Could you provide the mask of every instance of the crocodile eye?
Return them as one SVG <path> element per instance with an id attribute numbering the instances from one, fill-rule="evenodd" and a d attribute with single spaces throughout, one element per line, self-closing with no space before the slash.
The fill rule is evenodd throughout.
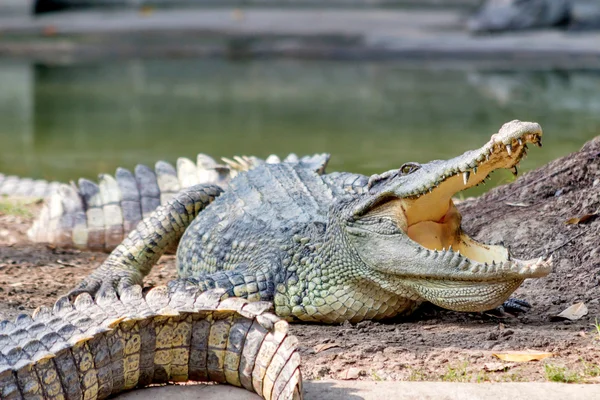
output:
<path id="1" fill-rule="evenodd" d="M 407 163 L 403 164 L 399 170 L 401 175 L 407 175 L 412 173 L 416 171 L 422 167 L 419 163 L 412 162 Z"/>

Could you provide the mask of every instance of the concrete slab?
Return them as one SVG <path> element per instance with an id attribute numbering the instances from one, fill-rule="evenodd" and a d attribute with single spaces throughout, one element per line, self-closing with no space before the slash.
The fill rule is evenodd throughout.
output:
<path id="1" fill-rule="evenodd" d="M 528 383 L 461 383 L 439 382 L 407 382 L 345 381 L 323 380 L 325 381 L 304 381 L 305 400 L 381 400 L 385 399 L 404 400 L 517 400 L 521 399 L 534 400 L 600 400 L 600 385 L 565 384 L 532 382 Z M 115 398 L 122 400 L 157 400 L 166 398 L 173 400 L 201 399 L 206 400 L 250 400 L 261 399 L 257 395 L 238 388 L 225 385 L 201 385 L 193 385 L 156 387 L 131 391 Z"/>
<path id="2" fill-rule="evenodd" d="M 600 399 L 600 385 L 579 385 L 535 382 L 527 383 L 462 383 L 440 382 L 404 382 L 346 381 L 310 381 L 305 383 L 305 399 L 348 400 L 381 400 L 385 399 L 404 400 L 516 400 L 520 399 L 535 400 L 562 400 L 577 399 L 596 400 Z"/>
<path id="3" fill-rule="evenodd" d="M 274 56 L 328 58 L 368 58 L 472 60 L 487 60 L 494 63 L 534 64 L 548 68 L 555 67 L 600 65 L 600 32 L 571 33 L 558 30 L 549 30 L 474 36 L 464 30 L 464 14 L 456 10 L 300 9 L 215 9 L 128 11 L 89 11 L 57 13 L 35 18 L 0 18 L 0 56 L 34 57 L 38 55 L 95 56 L 157 56 L 175 54 L 182 56 L 237 56 L 231 51 L 241 51 L 242 56 Z M 87 41 L 82 39 L 91 36 L 95 39 Z"/>

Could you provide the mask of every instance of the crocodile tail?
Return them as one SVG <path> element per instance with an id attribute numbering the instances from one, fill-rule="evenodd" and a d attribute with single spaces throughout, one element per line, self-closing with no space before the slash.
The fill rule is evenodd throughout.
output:
<path id="1" fill-rule="evenodd" d="M 276 156 L 271 154 L 265 161 L 256 157 L 236 156 L 231 160 L 223 157 L 223 164 L 219 164 L 212 158 L 204 154 L 198 154 L 196 163 L 187 158 L 179 158 L 175 167 L 166 161 L 158 161 L 153 169 L 144 165 L 137 165 L 133 172 L 123 168 L 118 168 L 114 176 L 107 174 L 101 174 L 97 183 L 81 178 L 77 185 L 52 183 L 47 185 L 47 196 L 38 217 L 28 231 L 28 237 L 35 242 L 51 243 L 61 247 L 70 247 L 108 252 L 112 251 L 141 220 L 152 212 L 160 205 L 164 205 L 181 190 L 199 184 L 214 184 L 226 189 L 231 179 L 238 174 L 266 163 L 277 163 L 282 161 Z M 323 174 L 329 158 L 329 154 L 317 154 L 300 158 L 291 153 L 283 162 L 300 163 Z M 13 196 L 15 187 L 25 187 L 24 183 L 16 186 L 15 181 L 22 182 L 32 180 L 10 177 L 7 188 Z M 176 248 L 171 248 L 167 252 L 173 252 Z M 42 193 L 41 189 L 34 193 Z"/>
<path id="2" fill-rule="evenodd" d="M 18 198 L 29 198 L 36 199 L 49 197 L 58 187 L 61 184 L 58 182 L 50 182 L 43 180 L 34 180 L 30 178 L 20 178 L 16 176 L 0 174 L 0 196 L 8 196 Z"/>
<path id="3" fill-rule="evenodd" d="M 153 288 L 144 296 L 140 286 L 128 287 L 119 296 L 100 296 L 95 300 L 87 293 L 79 295 L 72 304 L 65 296 L 58 300 L 52 309 L 45 307 L 38 308 L 32 316 L 20 315 L 13 321 L 0 321 L 0 399 L 38 398 L 42 399 L 73 398 L 104 399 L 124 391 L 154 383 L 193 381 L 210 381 L 230 384 L 253 391 L 265 399 L 302 399 L 300 360 L 296 338 L 288 333 L 288 323 L 269 312 L 271 304 L 263 302 L 250 303 L 240 298 L 228 298 L 224 291 L 219 289 L 203 292 L 193 285 L 172 285 Z"/>
<path id="4" fill-rule="evenodd" d="M 28 236 L 32 241 L 50 243 L 63 247 L 71 247 L 111 252 L 137 224 L 159 206 L 165 204 L 180 190 L 196 184 L 215 184 L 222 187 L 227 186 L 232 174 L 228 167 L 218 164 L 208 156 L 199 153 L 197 165 L 188 159 L 180 158 L 177 163 L 177 169 L 165 161 L 157 161 L 154 170 L 144 165 L 137 165 L 133 173 L 125 168 L 118 168 L 114 176 L 107 174 L 101 174 L 97 183 L 81 178 L 77 184 L 52 184 L 52 189 L 45 199 L 39 214 L 28 232 Z M 15 184 L 9 182 L 10 195 L 14 195 Z M 11 182 L 18 180 L 11 178 Z"/>

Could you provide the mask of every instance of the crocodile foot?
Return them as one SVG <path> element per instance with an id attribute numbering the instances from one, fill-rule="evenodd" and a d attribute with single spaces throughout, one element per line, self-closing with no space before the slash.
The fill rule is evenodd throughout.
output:
<path id="1" fill-rule="evenodd" d="M 501 305 L 491 310 L 485 312 L 487 315 L 499 318 L 505 318 L 510 315 L 528 312 L 532 307 L 527 301 L 513 298 L 510 298 Z"/>

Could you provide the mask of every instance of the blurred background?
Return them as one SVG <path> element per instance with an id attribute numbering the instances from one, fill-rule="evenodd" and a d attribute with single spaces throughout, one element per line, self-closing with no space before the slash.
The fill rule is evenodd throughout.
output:
<path id="1" fill-rule="evenodd" d="M 600 133 L 600 35 L 595 28 L 600 6 L 597 1 L 563 1 L 561 10 L 551 10 L 544 1 L 512 1 L 440 0 L 434 1 L 378 0 L 243 0 L 235 1 L 185 0 L 0 0 L 0 173 L 65 181 L 82 177 L 95 179 L 99 172 L 113 172 L 117 165 L 132 169 L 137 162 L 152 165 L 160 158 L 174 163 L 180 155 L 194 159 L 199 151 L 216 157 L 242 155 L 333 153 L 329 169 L 371 174 L 399 167 L 404 162 L 449 158 L 484 144 L 504 122 L 514 119 L 538 121 L 545 130 L 544 149 L 532 151 L 522 165 L 526 171 L 580 148 L 584 142 Z M 509 173 L 496 173 L 494 184 L 512 179 Z M 523 22 L 520 16 L 537 16 Z M 518 10 L 525 3 L 531 11 Z"/>

